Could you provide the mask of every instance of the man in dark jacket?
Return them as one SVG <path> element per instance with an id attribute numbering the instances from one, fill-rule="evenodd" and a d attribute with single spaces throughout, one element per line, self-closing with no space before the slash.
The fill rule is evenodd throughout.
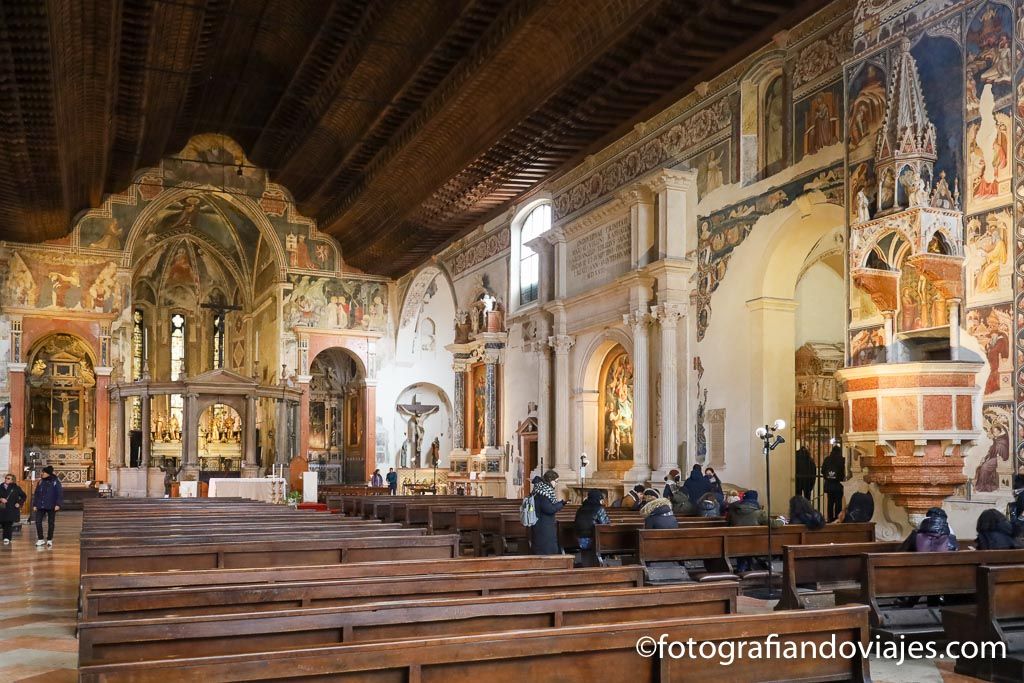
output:
<path id="1" fill-rule="evenodd" d="M 646 488 L 641 484 L 637 484 L 621 499 L 620 499 L 612 506 L 630 510 L 637 510 L 641 507 L 642 503 L 643 492 Z"/>
<path id="2" fill-rule="evenodd" d="M 537 519 L 536 523 L 531 530 L 531 550 L 534 555 L 553 555 L 562 554 L 558 542 L 555 515 L 565 506 L 565 501 L 558 499 L 555 490 L 559 476 L 555 470 L 549 470 L 541 477 L 535 477 L 532 482 L 533 486 L 532 492 Z"/>
<path id="3" fill-rule="evenodd" d="M 797 494 L 809 500 L 812 498 L 817 469 L 809 451 L 806 447 L 802 446 L 796 451 L 795 472 L 796 486 Z"/>
<path id="4" fill-rule="evenodd" d="M 644 493 L 644 504 L 640 511 L 645 520 L 645 529 L 667 529 L 678 528 L 678 523 L 673 512 L 671 501 L 659 495 L 655 489 L 646 489 Z"/>
<path id="5" fill-rule="evenodd" d="M 827 500 L 827 512 L 826 516 L 828 523 L 836 520 L 843 507 L 845 471 L 846 466 L 841 447 L 837 444 L 832 449 L 829 455 L 821 463 L 821 475 L 824 483 L 823 487 Z"/>
<path id="6" fill-rule="evenodd" d="M 389 468 L 389 472 L 386 476 L 386 480 L 388 487 L 390 495 L 395 495 L 397 490 L 398 476 L 394 469 L 395 468 Z"/>
<path id="7" fill-rule="evenodd" d="M 6 474 L 3 484 L 0 484 L 0 525 L 2 525 L 2 536 L 4 545 L 9 545 L 12 540 L 13 525 L 18 520 L 21 506 L 26 499 L 26 494 L 17 484 L 13 474 Z"/>
<path id="8" fill-rule="evenodd" d="M 63 496 L 62 487 L 54 472 L 53 467 L 48 465 L 42 471 L 42 478 L 36 488 L 34 493 L 32 505 L 35 516 L 37 539 L 36 546 L 46 546 L 52 548 L 56 512 L 58 512 L 63 503 Z M 44 541 L 42 520 L 43 516 L 47 516 L 47 534 Z"/>
<path id="9" fill-rule="evenodd" d="M 588 567 L 595 567 L 600 565 L 594 541 L 595 533 L 595 525 L 600 524 L 609 524 L 610 520 L 607 513 L 602 504 L 604 492 L 593 489 L 588 491 L 587 497 L 576 513 L 574 521 L 574 527 L 581 552 L 581 566 Z"/>

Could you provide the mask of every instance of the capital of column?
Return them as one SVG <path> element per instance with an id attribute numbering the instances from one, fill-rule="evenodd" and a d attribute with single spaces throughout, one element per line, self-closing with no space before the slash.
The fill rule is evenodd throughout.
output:
<path id="1" fill-rule="evenodd" d="M 567 355 L 569 351 L 575 343 L 574 337 L 567 335 L 553 335 L 548 338 L 548 343 L 554 350 L 557 355 Z"/>
<path id="2" fill-rule="evenodd" d="M 618 198 L 628 206 L 640 203 L 652 204 L 654 200 L 651 190 L 647 187 L 641 184 L 637 184 L 626 189 L 618 193 Z"/>
<path id="3" fill-rule="evenodd" d="M 686 314 L 686 305 L 678 303 L 667 303 L 651 306 L 651 315 L 656 318 L 663 328 L 672 328 L 676 327 L 681 318 Z"/>
<path id="4" fill-rule="evenodd" d="M 651 317 L 647 312 L 642 309 L 637 309 L 631 313 L 622 315 L 624 323 L 634 329 L 634 331 L 644 330 L 651 321 Z"/>

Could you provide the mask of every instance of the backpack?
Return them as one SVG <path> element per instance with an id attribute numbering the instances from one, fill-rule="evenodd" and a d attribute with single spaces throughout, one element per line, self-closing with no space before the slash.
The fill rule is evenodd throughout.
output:
<path id="1" fill-rule="evenodd" d="M 524 498 L 521 504 L 520 511 L 520 520 L 524 527 L 531 527 L 537 524 L 538 518 L 536 512 L 533 495 Z"/>

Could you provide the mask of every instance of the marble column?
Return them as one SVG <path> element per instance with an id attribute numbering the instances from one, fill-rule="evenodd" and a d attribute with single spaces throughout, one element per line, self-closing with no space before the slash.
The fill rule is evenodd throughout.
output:
<path id="1" fill-rule="evenodd" d="M 9 363 L 8 365 L 11 408 L 10 412 L 9 469 L 21 481 L 25 475 L 23 469 L 26 416 L 25 371 L 26 363 Z"/>
<path id="2" fill-rule="evenodd" d="M 140 396 L 141 406 L 141 448 L 140 463 L 142 468 L 146 468 L 150 466 L 151 433 L 151 403 L 149 393 L 145 393 Z"/>
<path id="3" fill-rule="evenodd" d="M 551 387 L 551 348 L 545 344 L 538 344 L 537 352 L 538 364 L 538 398 L 537 409 L 538 431 L 537 439 L 538 457 L 538 469 L 542 472 L 552 465 L 551 452 L 551 403 L 550 399 Z"/>
<path id="4" fill-rule="evenodd" d="M 569 439 L 570 434 L 569 415 L 570 384 L 569 377 L 569 353 L 575 342 L 574 338 L 568 335 L 554 335 L 549 338 L 549 344 L 554 351 L 555 360 L 554 401 L 554 467 L 563 478 L 568 478 L 572 472 Z M 549 460 L 548 466 L 552 466 Z"/>
<path id="5" fill-rule="evenodd" d="M 257 398 L 255 394 L 246 395 L 246 404 L 244 428 L 244 462 L 242 470 L 242 477 L 251 477 L 258 476 L 258 468 L 256 460 L 257 447 L 256 436 L 257 410 Z"/>
<path id="6" fill-rule="evenodd" d="M 186 392 L 184 396 L 184 406 L 182 420 L 182 433 L 183 473 L 198 473 L 199 469 L 198 456 L 198 435 L 199 425 L 198 394 Z"/>
<path id="7" fill-rule="evenodd" d="M 498 411 L 497 380 L 497 354 L 489 354 L 485 359 L 485 409 L 484 444 L 486 450 L 497 449 Z"/>
<path id="8" fill-rule="evenodd" d="M 109 479 L 110 403 L 108 396 L 108 387 L 112 368 L 100 366 L 94 368 L 96 377 L 96 385 L 95 389 L 96 401 L 95 439 L 94 480 L 107 482 Z"/>
<path id="9" fill-rule="evenodd" d="M 277 400 L 275 426 L 275 464 L 287 464 L 288 442 L 288 408 L 287 401 L 282 398 Z"/>
<path id="10" fill-rule="evenodd" d="M 466 375 L 467 367 L 465 363 L 457 360 L 453 367 L 454 371 L 453 430 L 453 451 L 464 451 L 466 447 L 465 424 L 466 392 Z"/>
<path id="11" fill-rule="evenodd" d="M 310 414 L 310 384 L 312 377 L 309 375 L 300 375 L 297 379 L 299 388 L 302 392 L 299 407 L 299 421 L 297 426 L 298 436 L 299 436 L 297 453 L 304 458 L 308 458 Z"/>
<path id="12" fill-rule="evenodd" d="M 110 432 L 115 437 L 111 441 L 111 446 L 109 454 L 109 468 L 119 468 L 125 466 L 126 416 L 126 400 L 119 395 L 110 401 L 114 404 L 114 410 Z"/>
<path id="13" fill-rule="evenodd" d="M 652 465 L 652 480 L 661 481 L 673 467 L 686 471 L 686 468 L 678 467 L 679 426 L 678 403 L 678 351 L 677 332 L 678 324 L 683 315 L 683 306 L 679 304 L 660 304 L 651 308 L 652 313 L 659 323 L 661 334 L 661 351 L 660 366 L 661 388 L 661 419 L 660 450 L 654 454 Z"/>
<path id="14" fill-rule="evenodd" d="M 365 380 L 362 394 L 363 406 L 363 434 L 364 470 L 364 481 L 369 482 L 376 467 L 376 380 Z"/>
<path id="15" fill-rule="evenodd" d="M 625 323 L 631 327 L 633 334 L 633 360 L 634 375 L 633 398 L 633 438 L 634 464 L 632 469 L 628 471 L 624 478 L 628 482 L 643 482 L 651 477 L 649 443 L 650 410 L 649 405 L 649 351 L 648 328 L 650 317 L 648 313 L 642 309 L 638 309 L 632 313 L 623 317 Z"/>

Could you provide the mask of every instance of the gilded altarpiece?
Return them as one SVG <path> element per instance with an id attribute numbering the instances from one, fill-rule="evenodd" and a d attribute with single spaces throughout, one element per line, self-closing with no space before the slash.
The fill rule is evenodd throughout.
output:
<path id="1" fill-rule="evenodd" d="M 601 462 L 600 469 L 613 470 L 627 470 L 632 467 L 634 453 L 633 442 L 634 412 L 633 379 L 634 375 L 632 362 L 624 347 L 617 346 L 611 350 L 603 361 L 600 373 L 598 408 L 600 417 L 599 436 L 598 440 Z"/>

